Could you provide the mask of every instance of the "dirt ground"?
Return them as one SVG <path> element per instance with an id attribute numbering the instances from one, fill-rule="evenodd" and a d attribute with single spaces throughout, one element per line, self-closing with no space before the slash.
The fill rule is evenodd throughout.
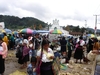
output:
<path id="1" fill-rule="evenodd" d="M 19 71 L 26 72 L 26 69 L 20 69 L 20 66 L 22 65 L 18 64 L 17 60 L 18 60 L 15 56 L 15 51 L 8 51 L 8 55 L 5 61 L 5 75 L 9 75 L 14 72 L 18 70 Z"/>
<path id="2" fill-rule="evenodd" d="M 5 66 L 6 70 L 5 68 L 5 74 L 3 75 L 12 75 L 10 74 L 16 71 L 26 72 L 26 69 L 20 69 L 20 66 L 22 66 L 18 64 L 17 59 L 15 56 L 15 51 L 8 51 L 8 55 L 5 62 Z M 81 64 L 74 64 L 79 66 L 77 67 L 78 69 L 77 68 L 78 71 L 74 71 L 76 68 L 74 67 L 76 66 L 71 66 L 74 68 L 68 68 L 66 69 L 68 70 L 63 72 L 67 72 L 71 73 L 72 72 L 76 75 L 83 75 L 81 74 L 76 74 L 74 73 L 79 73 L 78 72 L 80 69 L 80 68 L 87 69 L 85 68 L 91 69 L 92 68 L 92 64 L 89 64 L 83 63 Z M 89 72 L 88 74 L 84 74 L 86 75 L 90 75 Z M 73 75 L 74 74 L 71 74 L 69 75 Z M 22 74 L 21 73 L 21 75 L 22 75 Z M 27 75 L 27 74 L 26 73 L 26 75 Z"/>

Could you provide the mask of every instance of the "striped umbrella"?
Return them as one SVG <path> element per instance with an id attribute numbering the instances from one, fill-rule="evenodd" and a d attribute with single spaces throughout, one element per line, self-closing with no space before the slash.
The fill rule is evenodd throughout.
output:
<path id="1" fill-rule="evenodd" d="M 18 31 L 13 31 L 12 34 L 17 35 L 18 33 Z"/>
<path id="2" fill-rule="evenodd" d="M 0 33 L 5 33 L 7 32 L 3 29 L 0 29 Z"/>
<path id="3" fill-rule="evenodd" d="M 7 34 L 12 34 L 12 31 L 9 29 L 3 29 L 5 30 Z"/>
<path id="4" fill-rule="evenodd" d="M 55 30 L 51 30 L 50 33 L 53 34 L 62 34 L 62 31 L 58 29 L 53 29 Z"/>
<path id="5" fill-rule="evenodd" d="M 32 34 L 33 32 L 33 30 L 28 28 L 26 28 L 19 31 L 19 33 L 21 33 Z"/>

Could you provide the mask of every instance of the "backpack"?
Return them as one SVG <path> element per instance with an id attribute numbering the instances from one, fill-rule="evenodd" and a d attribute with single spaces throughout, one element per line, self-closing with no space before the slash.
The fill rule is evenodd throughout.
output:
<path id="1" fill-rule="evenodd" d="M 19 58 L 23 56 L 23 47 L 21 46 L 20 45 L 17 49 L 16 53 L 16 57 Z"/>

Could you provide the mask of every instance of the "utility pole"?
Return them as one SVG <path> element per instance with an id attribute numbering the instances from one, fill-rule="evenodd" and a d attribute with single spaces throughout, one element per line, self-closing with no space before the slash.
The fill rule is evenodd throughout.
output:
<path id="1" fill-rule="evenodd" d="M 84 34 L 86 37 L 87 27 L 87 20 L 85 20 L 85 29 Z"/>
<path id="2" fill-rule="evenodd" d="M 96 36 L 97 28 L 97 16 L 100 16 L 100 15 L 94 15 L 95 17 L 95 32 L 94 32 Z"/>
<path id="3" fill-rule="evenodd" d="M 87 27 L 87 20 L 85 20 L 85 27 Z"/>
<path id="4" fill-rule="evenodd" d="M 87 33 L 87 20 L 85 20 L 85 25 L 86 31 Z"/>

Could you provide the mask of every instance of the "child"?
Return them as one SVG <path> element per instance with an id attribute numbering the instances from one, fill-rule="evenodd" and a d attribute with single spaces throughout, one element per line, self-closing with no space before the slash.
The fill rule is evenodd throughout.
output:
<path id="1" fill-rule="evenodd" d="M 29 47 L 30 51 L 29 52 L 30 59 L 31 61 L 32 54 L 33 50 L 32 52 L 33 48 L 33 43 L 31 39 L 29 42 Z"/>
<path id="2" fill-rule="evenodd" d="M 65 53 L 64 51 L 61 57 L 61 63 L 68 63 L 68 59 L 66 51 Z"/>
<path id="3" fill-rule="evenodd" d="M 36 72 L 36 64 L 37 60 L 36 57 L 32 57 L 31 59 L 31 63 L 28 65 L 27 70 L 28 75 L 37 75 Z"/>

